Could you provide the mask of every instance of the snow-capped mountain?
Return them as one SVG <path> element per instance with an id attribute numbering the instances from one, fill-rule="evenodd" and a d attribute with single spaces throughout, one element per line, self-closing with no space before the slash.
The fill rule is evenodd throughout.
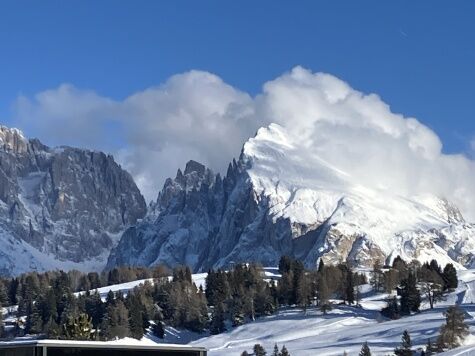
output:
<path id="1" fill-rule="evenodd" d="M 281 255 L 291 255 L 303 260 L 308 266 L 315 265 L 319 258 L 328 261 L 348 260 L 357 265 L 368 266 L 378 259 L 383 262 L 400 255 L 407 260 L 416 258 L 422 261 L 437 258 L 440 263 L 454 262 L 458 265 L 469 266 L 475 262 L 475 226 L 466 222 L 457 208 L 445 199 L 432 196 L 401 196 L 388 189 L 377 189 L 356 183 L 351 176 L 321 158 L 301 141 L 277 124 L 259 130 L 254 138 L 245 143 L 239 160 L 231 163 L 224 178 L 194 161 L 188 162 L 184 172 L 179 171 L 174 179 L 168 179 L 156 202 L 142 222 L 127 230 L 109 258 L 108 267 L 120 265 L 149 265 L 164 263 L 170 266 L 188 264 L 197 272 L 212 267 L 224 267 L 237 262 L 259 261 L 265 265 L 276 265 Z"/>
<path id="2" fill-rule="evenodd" d="M 112 157 L 100 152 L 64 147 L 51 149 L 35 139 L 27 140 L 19 130 L 0 127 L 0 273 L 9 275 L 32 270 L 43 270 L 59 268 L 95 269 L 103 267 L 110 251 L 125 228 L 146 214 L 146 206 L 143 198 L 130 175 L 114 162 Z"/>

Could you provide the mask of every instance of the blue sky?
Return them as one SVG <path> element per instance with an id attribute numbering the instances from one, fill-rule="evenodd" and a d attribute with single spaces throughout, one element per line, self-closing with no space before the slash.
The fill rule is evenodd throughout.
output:
<path id="1" fill-rule="evenodd" d="M 147 198 L 153 198 L 166 177 L 170 176 L 189 159 L 196 159 L 222 172 L 231 158 L 238 155 L 243 142 L 261 126 L 275 121 L 292 128 L 297 125 L 313 130 L 325 120 L 332 127 L 320 143 L 331 154 L 332 138 L 342 119 L 347 127 L 337 133 L 349 148 L 362 145 L 361 154 L 355 161 L 390 164 L 396 171 L 418 175 L 418 186 L 428 185 L 435 173 L 442 181 L 430 188 L 442 193 L 451 192 L 455 180 L 461 179 L 453 200 L 460 202 L 475 188 L 471 182 L 475 168 L 475 96 L 475 1 L 269 1 L 108 1 L 58 1 L 0 0 L 0 123 L 16 127 L 50 145 L 65 144 L 106 150 L 131 172 Z M 377 93 L 383 102 L 368 97 L 354 102 L 347 100 L 335 106 L 327 100 L 320 103 L 331 113 L 328 118 L 308 102 L 295 106 L 302 98 L 293 94 L 302 93 L 317 100 L 332 91 L 355 95 Z M 385 104 L 405 118 L 414 117 L 434 132 L 394 116 L 380 106 Z M 347 83 L 352 89 L 347 91 L 342 83 L 314 74 L 320 72 L 329 73 Z M 440 141 L 445 154 L 464 154 L 469 160 L 447 157 L 440 153 Z M 263 105 L 277 116 L 262 118 L 259 109 Z M 390 170 L 377 179 L 389 181 L 396 175 Z M 278 103 L 273 99 L 280 89 L 287 93 Z M 374 175 L 379 164 L 362 170 Z M 358 139 L 362 131 L 368 141 Z M 345 112 L 351 119 L 337 117 Z M 370 114 L 382 115 L 377 121 Z"/>
<path id="2" fill-rule="evenodd" d="M 437 132 L 442 138 L 447 152 L 466 151 L 471 137 L 475 132 L 474 84 L 475 80 L 475 1 L 397 1 L 390 3 L 386 1 L 115 1 L 15 1 L 0 2 L 0 113 L 2 122 L 9 124 L 12 114 L 11 105 L 19 94 L 28 95 L 69 82 L 78 88 L 91 89 L 110 98 L 123 98 L 138 90 L 162 83 L 171 75 L 192 69 L 206 70 L 216 74 L 235 87 L 251 93 L 258 93 L 263 83 L 276 77 L 296 65 L 301 65 L 314 71 L 328 72 L 346 81 L 360 91 L 378 93 L 391 107 L 393 111 L 416 117 Z"/>

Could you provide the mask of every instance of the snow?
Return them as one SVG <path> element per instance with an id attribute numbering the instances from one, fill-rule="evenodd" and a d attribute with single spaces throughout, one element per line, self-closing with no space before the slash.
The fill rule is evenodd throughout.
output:
<path id="1" fill-rule="evenodd" d="M 281 347 L 285 344 L 291 354 L 301 356 L 312 355 L 342 355 L 345 350 L 350 355 L 357 355 L 363 343 L 368 342 L 373 355 L 387 355 L 400 344 L 402 334 L 407 328 L 413 342 L 413 349 L 424 348 L 429 338 L 435 341 L 441 325 L 445 322 L 444 311 L 456 302 L 463 302 L 462 307 L 466 314 L 471 334 L 464 342 L 463 346 L 442 355 L 475 355 L 475 304 L 471 303 L 475 289 L 475 270 L 459 271 L 459 287 L 443 301 L 437 304 L 433 310 L 429 309 L 428 303 L 423 303 L 421 313 L 395 320 L 386 320 L 378 313 L 385 304 L 386 294 L 375 295 L 367 284 L 360 289 L 362 295 L 361 308 L 337 305 L 326 316 L 312 307 L 305 314 L 300 308 L 281 308 L 278 313 L 235 328 L 218 335 L 197 334 L 189 331 L 166 327 L 165 342 L 184 343 L 208 348 L 210 356 L 227 355 L 238 356 L 245 350 L 250 352 L 255 343 L 260 343 L 270 352 L 276 342 Z"/>
<path id="2" fill-rule="evenodd" d="M 316 228 L 325 221 L 344 236 L 360 236 L 371 245 L 378 247 L 386 257 L 399 255 L 408 260 L 416 258 L 422 262 L 429 261 L 434 258 L 443 263 L 457 263 L 465 258 L 471 263 L 470 256 L 475 252 L 475 243 L 471 237 L 475 236 L 475 226 L 465 223 L 458 209 L 444 199 L 429 195 L 413 196 L 402 196 L 394 193 L 388 188 L 367 187 L 363 186 L 347 173 L 327 162 L 306 141 L 294 136 L 275 123 L 268 127 L 260 128 L 255 137 L 244 144 L 242 158 L 245 162 L 257 199 L 267 198 L 270 203 L 270 214 L 275 222 L 280 218 L 287 218 L 296 226 L 304 225 Z M 327 242 L 318 251 L 335 250 L 334 246 Z M 295 227 L 294 238 L 300 237 L 301 231 Z"/>
<path id="3" fill-rule="evenodd" d="M 92 291 L 91 292 L 97 291 L 100 295 L 102 300 L 106 300 L 107 294 L 111 291 L 115 293 L 120 292 L 126 296 L 130 290 L 132 290 L 136 287 L 143 285 L 148 282 L 148 283 L 153 284 L 155 279 L 151 278 L 149 279 L 143 279 L 124 283 L 111 285 L 110 286 L 102 287 Z M 192 275 L 192 280 L 198 288 L 202 286 L 204 290 L 206 286 L 205 281 L 207 274 L 208 273 L 201 273 Z M 85 291 L 75 293 L 75 295 L 79 295 L 85 293 Z"/>

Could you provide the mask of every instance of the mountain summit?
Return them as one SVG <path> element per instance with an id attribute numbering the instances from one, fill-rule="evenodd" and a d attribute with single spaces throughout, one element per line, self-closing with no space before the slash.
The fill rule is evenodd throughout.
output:
<path id="1" fill-rule="evenodd" d="M 466 222 L 457 208 L 445 199 L 434 196 L 402 196 L 388 189 L 368 187 L 354 181 L 351 176 L 323 159 L 304 142 L 278 125 L 272 124 L 257 131 L 256 136 L 245 143 L 239 160 L 231 163 L 224 178 L 196 162 L 189 161 L 183 174 L 179 169 L 175 179 L 168 179 L 155 204 L 144 221 L 127 230 L 109 258 L 108 267 L 120 265 L 150 265 L 162 263 L 172 266 L 188 264 L 196 271 L 205 270 L 211 267 L 225 267 L 234 263 L 256 261 L 266 265 L 276 265 L 281 255 L 289 255 L 299 258 L 309 266 L 315 265 L 320 258 L 327 262 L 348 261 L 356 265 L 369 266 L 376 260 L 388 262 L 399 254 L 406 259 L 428 260 L 435 258 L 443 264 L 449 262 L 468 267 L 474 263 L 475 226 Z"/>
<path id="2" fill-rule="evenodd" d="M 10 275 L 33 270 L 44 270 L 60 268 L 97 269 L 103 267 L 110 251 L 125 228 L 144 216 L 146 212 L 145 202 L 131 176 L 118 165 L 112 157 L 100 152 L 78 149 L 69 147 L 49 148 L 36 139 L 29 140 L 18 130 L 0 126 L 0 274 Z"/>

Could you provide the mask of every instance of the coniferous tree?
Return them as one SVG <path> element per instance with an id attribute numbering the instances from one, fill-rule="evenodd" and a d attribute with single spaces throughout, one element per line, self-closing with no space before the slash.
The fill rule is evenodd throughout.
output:
<path id="1" fill-rule="evenodd" d="M 382 292 L 384 289 L 384 275 L 381 268 L 381 264 L 379 260 L 376 260 L 376 261 L 373 266 L 373 271 L 372 269 L 370 283 L 373 289 L 376 293 Z"/>
<path id="2" fill-rule="evenodd" d="M 444 288 L 444 289 L 449 290 L 453 290 L 457 288 L 458 284 L 457 272 L 453 265 L 451 264 L 447 264 L 444 268 L 443 272 Z"/>
<path id="3" fill-rule="evenodd" d="M 60 338 L 61 334 L 61 331 L 59 326 L 55 319 L 51 316 L 44 326 L 44 331 L 48 339 L 56 339 Z"/>
<path id="4" fill-rule="evenodd" d="M 404 314 L 409 314 L 412 312 L 418 312 L 420 307 L 421 299 L 419 291 L 416 284 L 416 279 L 413 273 L 409 273 L 407 278 L 402 282 L 401 299 L 401 312 Z"/>
<path id="5" fill-rule="evenodd" d="M 283 345 L 281 350 L 279 354 L 279 356 L 290 356 L 290 354 L 287 349 L 285 345 Z"/>
<path id="6" fill-rule="evenodd" d="M 250 356 L 250 355 L 247 351 L 243 351 L 241 354 L 241 356 Z"/>
<path id="7" fill-rule="evenodd" d="M 96 338 L 94 332 L 91 318 L 87 314 L 82 313 L 74 317 L 69 317 L 67 321 L 63 326 L 63 335 L 65 339 L 74 340 L 95 340 Z"/>
<path id="8" fill-rule="evenodd" d="M 1 313 L 2 307 L 1 303 L 0 305 L 0 338 L 2 338 L 4 333 L 3 314 L 2 311 Z"/>
<path id="9" fill-rule="evenodd" d="M 113 304 L 109 305 L 106 310 L 106 313 L 103 320 L 101 330 L 104 336 L 108 340 L 112 340 L 116 338 L 122 338 L 126 337 L 130 335 L 129 322 L 129 313 L 124 303 L 120 300 L 116 300 Z"/>
<path id="10" fill-rule="evenodd" d="M 276 343 L 275 343 L 273 351 L 272 356 L 279 356 L 279 349 Z"/>
<path id="11" fill-rule="evenodd" d="M 399 303 L 397 297 L 393 296 L 395 297 L 389 298 L 387 300 L 387 306 L 381 310 L 381 314 L 386 317 L 395 320 L 400 318 L 400 310 Z"/>
<path id="12" fill-rule="evenodd" d="M 27 308 L 27 312 L 26 310 L 27 315 L 25 327 L 25 333 L 28 334 L 34 335 L 35 334 L 40 334 L 43 330 L 43 325 L 42 318 L 37 306 L 33 301 L 29 301 Z"/>
<path id="13" fill-rule="evenodd" d="M 395 349 L 394 351 L 395 355 L 400 356 L 412 356 L 413 354 L 411 341 L 410 336 L 407 330 L 405 330 L 403 334 L 402 339 L 401 346 Z"/>
<path id="14" fill-rule="evenodd" d="M 257 356 L 265 356 L 267 353 L 263 347 L 263 346 L 259 344 L 255 344 L 253 348 L 254 355 Z"/>
<path id="15" fill-rule="evenodd" d="M 225 322 L 224 309 L 224 305 L 221 303 L 214 308 L 211 320 L 210 329 L 210 333 L 213 334 L 218 334 L 223 332 L 226 331 Z"/>
<path id="16" fill-rule="evenodd" d="M 0 280 L 0 305 L 4 306 L 8 306 L 9 304 L 9 299 L 8 295 L 7 290 L 4 283 Z"/>
<path id="17" fill-rule="evenodd" d="M 456 305 L 455 305 L 448 308 L 444 314 L 446 318 L 446 322 L 441 328 L 438 343 L 442 344 L 446 347 L 450 349 L 460 346 L 461 343 L 465 337 L 469 334 L 468 330 L 468 326 L 464 320 L 464 314 L 462 310 Z"/>
<path id="18" fill-rule="evenodd" d="M 359 356 L 371 356 L 371 352 L 367 342 L 366 342 L 362 345 L 361 352 L 360 350 Z"/>
<path id="19" fill-rule="evenodd" d="M 165 330 L 163 324 L 161 320 L 155 320 L 153 325 L 152 328 L 152 334 L 161 339 L 164 339 L 165 334 Z"/>
<path id="20" fill-rule="evenodd" d="M 355 294 L 354 275 L 353 273 L 349 267 L 346 273 L 345 295 L 344 300 L 348 302 L 349 305 L 353 304 L 355 300 Z"/>
<path id="21" fill-rule="evenodd" d="M 430 338 L 429 338 L 427 343 L 425 351 L 425 355 L 428 356 L 435 354 L 437 351 L 436 345 L 433 344 Z"/>

